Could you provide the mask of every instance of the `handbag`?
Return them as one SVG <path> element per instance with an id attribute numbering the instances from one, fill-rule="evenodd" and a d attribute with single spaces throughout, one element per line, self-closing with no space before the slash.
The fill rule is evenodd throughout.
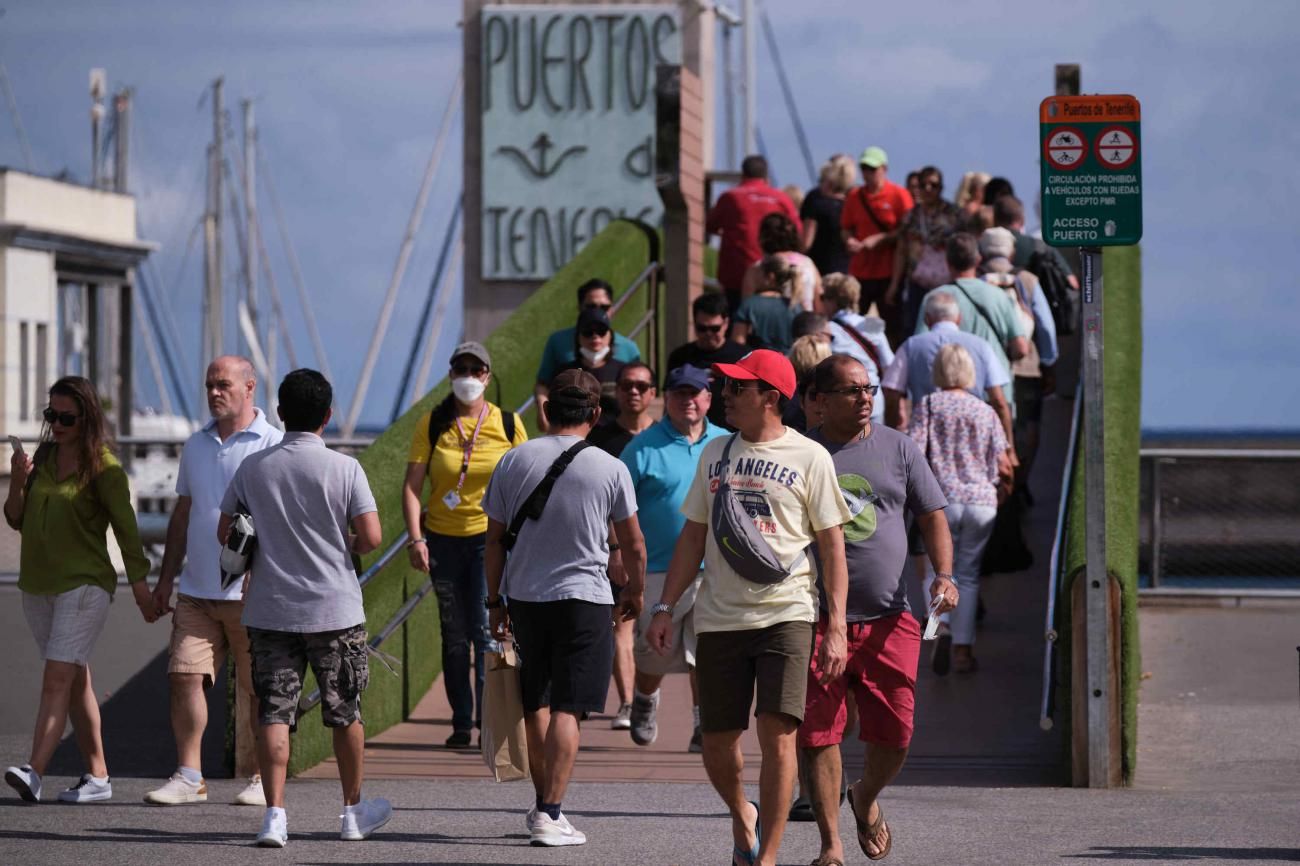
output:
<path id="1" fill-rule="evenodd" d="M 724 449 L 721 462 L 722 469 L 713 503 L 711 524 L 716 543 L 726 562 L 743 578 L 752 582 L 765 585 L 777 584 L 788 578 L 807 556 L 806 549 L 788 566 L 783 566 L 774 550 L 758 530 L 745 506 L 727 481 L 727 470 L 731 448 L 740 433 L 734 433 L 729 439 Z"/>
<path id="2" fill-rule="evenodd" d="M 503 645 L 501 653 L 485 652 L 485 683 L 483 701 L 483 719 L 480 735 L 481 755 L 496 782 L 513 781 L 529 777 L 528 753 L 517 654 L 511 645 Z"/>

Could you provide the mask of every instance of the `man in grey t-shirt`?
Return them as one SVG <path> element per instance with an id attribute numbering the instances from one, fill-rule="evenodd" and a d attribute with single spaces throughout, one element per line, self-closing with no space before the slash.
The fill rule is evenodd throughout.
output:
<path id="1" fill-rule="evenodd" d="M 574 369 L 561 372 L 549 384 L 548 397 L 540 407 L 549 421 L 549 434 L 513 448 L 498 463 L 484 496 L 483 507 L 488 519 L 485 562 L 492 636 L 505 641 L 512 631 L 521 655 L 520 679 L 530 764 L 536 799 L 526 818 L 531 844 L 547 846 L 582 845 L 587 838 L 562 815 L 561 806 L 579 747 L 579 721 L 584 713 L 603 712 L 612 668 L 612 619 L 635 620 L 642 606 L 646 553 L 636 514 L 636 498 L 627 466 L 594 446 L 576 450 L 599 419 L 600 384 L 590 373 Z M 524 520 L 512 550 L 505 548 L 508 527 L 559 457 L 568 453 L 573 461 L 557 479 L 539 517 Z M 607 573 L 611 550 L 620 550 L 627 577 L 616 610 Z M 612 522 L 616 543 L 608 542 Z"/>
<path id="2" fill-rule="evenodd" d="M 268 809 L 256 843 L 265 847 L 284 847 L 288 837 L 284 798 L 289 746 L 306 667 L 310 664 L 320 686 L 323 723 L 332 730 L 344 801 L 340 838 L 362 840 L 391 819 L 391 805 L 382 798 L 362 800 L 364 737 L 359 700 L 368 680 L 367 643 L 362 596 L 351 561 L 352 553 L 366 553 L 380 546 L 381 530 L 375 501 L 359 462 L 326 449 L 321 435 L 331 416 L 332 386 L 319 372 L 300 368 L 287 375 L 278 388 L 278 411 L 286 429 L 281 444 L 247 457 L 236 472 L 222 501 L 217 535 L 224 545 L 237 511 L 244 507 L 252 517 L 258 542 L 252 561 L 242 620 L 249 634 L 255 692 L 259 700 L 258 756 Z"/>
<path id="3" fill-rule="evenodd" d="M 841 783 L 840 743 L 844 734 L 847 697 L 852 691 L 859 710 L 860 737 L 868 746 L 862 777 L 848 791 L 861 849 L 874 860 L 887 854 L 893 841 L 876 798 L 903 767 L 913 728 L 914 690 L 920 647 L 920 628 L 907 609 L 904 575 L 908 549 L 904 510 L 915 515 L 937 575 L 930 592 L 942 611 L 956 607 L 958 592 L 951 576 L 953 546 L 943 511 L 947 501 L 923 454 L 907 435 L 871 422 L 875 390 L 862 363 L 847 355 L 834 355 L 820 363 L 814 373 L 814 394 L 824 422 L 810 435 L 831 453 L 840 489 L 853 516 L 843 527 L 849 582 L 846 616 L 850 657 L 844 675 L 824 684 L 810 671 L 804 720 L 797 734 L 810 781 L 811 797 L 821 836 L 821 863 L 845 859 L 838 833 L 838 799 Z M 825 598 L 818 636 L 825 621 Z"/>

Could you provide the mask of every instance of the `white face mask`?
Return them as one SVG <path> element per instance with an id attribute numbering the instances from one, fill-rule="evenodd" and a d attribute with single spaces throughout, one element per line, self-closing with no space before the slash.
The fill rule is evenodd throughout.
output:
<path id="1" fill-rule="evenodd" d="M 452 379 L 452 391 L 456 398 L 462 402 L 472 403 L 482 396 L 486 387 L 486 383 L 476 377 L 465 377 Z"/>
<path id="2" fill-rule="evenodd" d="M 580 351 L 583 358 L 588 364 L 599 364 L 609 353 L 610 349 L 607 347 L 596 352 L 585 347 L 580 347 Z"/>

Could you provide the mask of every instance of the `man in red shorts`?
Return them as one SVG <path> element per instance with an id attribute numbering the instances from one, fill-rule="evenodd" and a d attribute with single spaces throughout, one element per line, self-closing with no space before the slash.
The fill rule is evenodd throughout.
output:
<path id="1" fill-rule="evenodd" d="M 844 675 L 822 683 L 816 663 L 810 666 L 804 720 L 797 735 L 810 783 L 812 804 L 822 840 L 817 866 L 843 865 L 844 855 L 838 829 L 841 759 L 839 745 L 844 737 L 850 693 L 857 704 L 861 739 L 868 745 L 863 775 L 847 792 L 856 823 L 858 844 L 869 859 L 882 859 L 892 847 L 892 837 L 877 799 L 903 766 L 913 730 L 914 690 L 921 641 L 918 621 L 909 612 L 903 576 L 908 547 L 903 511 L 911 511 L 919 525 L 937 577 L 930 598 L 941 597 L 940 610 L 955 608 L 959 594 L 952 580 L 952 542 L 943 511 L 947 501 L 924 455 L 908 436 L 870 421 L 876 389 L 862 364 L 852 356 L 837 354 L 821 362 L 814 372 L 815 399 L 822 412 L 823 425 L 809 435 L 831 453 L 840 489 L 853 517 L 843 526 L 849 581 L 846 611 L 849 657 Z M 825 599 L 815 635 L 814 660 L 825 629 Z"/>

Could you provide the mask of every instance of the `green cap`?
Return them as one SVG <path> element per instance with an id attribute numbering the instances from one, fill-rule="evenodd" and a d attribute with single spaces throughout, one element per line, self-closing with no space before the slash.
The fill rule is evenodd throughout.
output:
<path id="1" fill-rule="evenodd" d="M 888 164 L 888 160 L 886 152 L 881 148 L 877 146 L 870 146 L 863 151 L 859 159 L 859 164 L 874 169 Z"/>

